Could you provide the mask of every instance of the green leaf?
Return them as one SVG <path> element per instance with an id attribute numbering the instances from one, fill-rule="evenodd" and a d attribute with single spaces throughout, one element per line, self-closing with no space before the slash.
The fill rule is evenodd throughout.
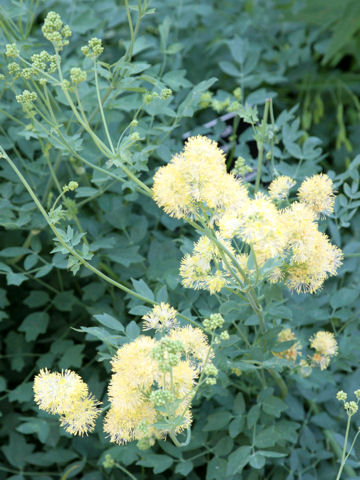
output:
<path id="1" fill-rule="evenodd" d="M 193 467 L 193 463 L 190 461 L 182 461 L 178 463 L 175 469 L 175 473 L 178 473 L 184 476 L 186 476 L 192 471 Z"/>
<path id="2" fill-rule="evenodd" d="M 45 312 L 34 312 L 27 316 L 19 327 L 18 330 L 25 333 L 26 341 L 32 341 L 36 339 L 39 335 L 46 332 L 48 326 L 49 320 L 49 315 Z"/>
<path id="3" fill-rule="evenodd" d="M 31 382 L 27 382 L 19 385 L 13 390 L 9 393 L 9 399 L 12 403 L 12 401 L 16 401 L 20 403 L 23 403 L 31 401 L 33 397 L 33 383 Z"/>
<path id="4" fill-rule="evenodd" d="M 138 280 L 132 279 L 132 282 L 136 293 L 138 293 L 144 297 L 145 297 L 153 301 L 154 299 L 154 295 L 152 291 L 143 279 Z"/>
<path id="5" fill-rule="evenodd" d="M 79 368 L 82 364 L 82 360 L 84 356 L 83 351 L 85 347 L 85 345 L 74 345 L 67 349 L 67 350 L 63 355 L 59 361 L 59 367 L 62 369 L 66 369 L 71 367 L 75 368 Z"/>
<path id="6" fill-rule="evenodd" d="M 73 293 L 72 291 L 62 291 L 64 292 L 59 292 L 55 297 L 53 301 L 53 302 L 57 309 L 61 311 L 68 312 L 72 311 L 74 303 L 76 302 L 76 298 Z"/>
<path id="7" fill-rule="evenodd" d="M 216 412 L 209 415 L 207 419 L 207 421 L 204 427 L 203 428 L 204 431 L 209 431 L 220 430 L 227 426 L 232 418 L 233 418 L 233 416 L 230 411 L 222 410 L 221 410 Z"/>
<path id="8" fill-rule="evenodd" d="M 241 446 L 233 452 L 229 456 L 227 468 L 226 472 L 229 476 L 240 472 L 249 461 L 252 448 L 249 446 Z"/>
<path id="9" fill-rule="evenodd" d="M 6 457 L 10 464 L 18 469 L 23 467 L 26 463 L 26 456 L 30 454 L 36 446 L 28 444 L 22 436 L 14 432 L 10 434 L 10 439 L 9 443 L 1 448 Z"/>
<path id="10" fill-rule="evenodd" d="M 36 433 L 40 441 L 45 444 L 47 441 L 50 431 L 50 425 L 48 421 L 44 419 L 38 418 L 33 418 L 28 420 L 28 421 L 21 424 L 16 428 L 17 431 L 24 434 L 32 434 Z"/>
<path id="11" fill-rule="evenodd" d="M 155 474 L 161 473 L 168 469 L 173 463 L 173 459 L 166 455 L 159 455 L 151 453 L 146 453 L 144 456 L 145 458 L 137 462 L 137 465 L 141 465 L 141 466 L 153 468 Z"/>
<path id="12" fill-rule="evenodd" d="M 94 318 L 100 323 L 106 327 L 116 331 L 117 332 L 124 332 L 124 328 L 121 322 L 112 316 L 106 313 L 102 314 L 100 314 L 94 315 Z"/>
<path id="13" fill-rule="evenodd" d="M 36 308 L 44 305 L 49 302 L 50 298 L 47 292 L 42 290 L 32 290 L 29 295 L 25 298 L 24 303 L 30 308 Z"/>
<path id="14" fill-rule="evenodd" d="M 274 416 L 278 418 L 280 417 L 282 411 L 286 410 L 288 407 L 285 402 L 284 402 L 279 398 L 274 396 L 270 396 L 266 398 L 265 398 L 262 404 L 263 409 L 265 413 L 269 415 Z"/>
<path id="15" fill-rule="evenodd" d="M 6 277 L 7 281 L 7 285 L 13 285 L 18 286 L 22 284 L 26 279 L 27 281 L 27 276 L 21 273 L 16 273 L 10 272 L 12 273 L 7 273 Z"/>
<path id="16" fill-rule="evenodd" d="M 352 289 L 345 287 L 344 287 L 334 293 L 330 298 L 330 304 L 333 309 L 336 309 L 341 308 L 345 306 L 351 306 L 352 303 L 357 299 L 360 294 L 360 293 L 359 289 Z"/>
<path id="17" fill-rule="evenodd" d="M 252 455 L 251 456 L 249 460 L 250 466 L 256 469 L 260 469 L 264 467 L 265 463 L 265 457 L 259 452 L 257 452 Z"/>

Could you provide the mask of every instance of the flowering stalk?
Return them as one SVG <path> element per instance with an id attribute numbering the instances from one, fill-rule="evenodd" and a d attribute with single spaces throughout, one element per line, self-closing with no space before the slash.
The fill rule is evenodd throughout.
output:
<path id="1" fill-rule="evenodd" d="M 358 406 L 360 399 L 360 391 L 359 389 L 354 392 L 357 401 L 347 401 L 347 394 L 343 391 L 338 391 L 336 397 L 343 405 L 348 417 L 347 422 L 344 443 L 341 458 L 341 463 L 337 475 L 336 480 L 340 480 L 345 464 L 351 453 L 358 437 L 360 433 L 359 428 L 350 446 L 348 453 L 347 453 L 348 440 L 352 416 L 356 414 L 358 410 Z"/>

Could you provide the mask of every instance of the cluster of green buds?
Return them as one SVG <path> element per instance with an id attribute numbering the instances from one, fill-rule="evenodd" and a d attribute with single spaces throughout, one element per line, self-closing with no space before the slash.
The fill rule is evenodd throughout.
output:
<path id="1" fill-rule="evenodd" d="M 216 383 L 216 377 L 218 373 L 218 369 L 211 363 L 207 363 L 204 368 L 203 371 L 203 372 L 206 376 L 205 383 L 208 385 L 215 385 Z"/>
<path id="2" fill-rule="evenodd" d="M 201 95 L 199 104 L 202 108 L 206 108 L 210 107 L 218 113 L 225 112 L 223 111 L 229 112 L 233 112 L 237 111 L 241 107 L 242 91 L 240 87 L 237 87 L 233 92 L 233 97 L 236 99 L 234 100 L 229 96 L 222 100 L 217 98 L 213 98 L 213 93 L 210 91 L 206 91 Z"/>
<path id="3" fill-rule="evenodd" d="M 152 354 L 153 358 L 158 361 L 160 370 L 165 372 L 169 371 L 179 363 L 182 354 L 184 350 L 184 346 L 180 341 L 176 340 L 172 340 L 166 337 L 161 339 L 156 347 L 154 347 Z"/>
<path id="4" fill-rule="evenodd" d="M 63 192 L 65 193 L 69 191 L 73 191 L 77 189 L 79 185 L 78 186 L 78 182 L 74 181 L 70 181 L 68 184 L 63 186 Z"/>
<path id="5" fill-rule="evenodd" d="M 53 11 L 50 11 L 45 18 L 44 23 L 42 27 L 42 31 L 45 38 L 53 44 L 56 50 L 61 51 L 65 46 L 69 44 L 69 39 L 72 34 L 70 27 L 68 25 L 64 25 L 62 20 L 59 14 Z"/>
<path id="6" fill-rule="evenodd" d="M 95 59 L 103 53 L 104 49 L 102 45 L 102 40 L 98 38 L 94 37 L 88 41 L 88 45 L 82 47 L 81 50 L 84 55 L 90 58 L 94 58 Z"/>
<path id="7" fill-rule="evenodd" d="M 205 318 L 202 323 L 203 323 L 204 331 L 213 336 L 213 341 L 216 345 L 220 343 L 225 340 L 229 340 L 229 334 L 226 330 L 222 331 L 219 335 L 215 335 L 215 330 L 222 328 L 224 323 L 224 319 L 220 313 L 211 314 L 209 318 Z"/>
<path id="8" fill-rule="evenodd" d="M 12 62 L 8 64 L 8 70 L 10 75 L 15 76 L 16 79 L 20 74 L 21 70 L 21 69 L 20 65 L 16 62 Z"/>
<path id="9" fill-rule="evenodd" d="M 348 416 L 350 417 L 357 413 L 358 409 L 358 404 L 360 400 L 360 389 L 358 389 L 354 391 L 354 395 L 355 395 L 357 401 L 347 401 L 347 394 L 343 391 L 342 390 L 337 392 L 336 396 L 337 400 L 343 403 L 344 407 L 345 410 Z"/>
<path id="10" fill-rule="evenodd" d="M 175 398 L 174 399 L 174 394 L 168 390 L 164 389 L 160 389 L 153 391 L 150 396 L 150 399 L 152 403 L 153 403 L 155 407 L 162 407 L 169 404 L 174 402 Z"/>
<path id="11" fill-rule="evenodd" d="M 109 454 L 106 454 L 102 464 L 103 467 L 106 468 L 110 469 L 114 467 L 115 465 L 115 461 L 113 457 Z"/>
<path id="12" fill-rule="evenodd" d="M 72 67 L 70 73 L 71 82 L 75 85 L 77 85 L 81 83 L 82 82 L 86 81 L 87 75 L 86 71 L 85 71 L 78 67 Z"/>
<path id="13" fill-rule="evenodd" d="M 203 320 L 203 324 L 204 328 L 207 333 L 211 333 L 215 331 L 217 329 L 222 327 L 224 323 L 224 319 L 220 313 L 214 313 L 216 314 L 211 314 L 210 317 Z"/>
<path id="14" fill-rule="evenodd" d="M 160 94 L 156 92 L 148 92 L 144 95 L 143 99 L 145 104 L 148 104 L 157 99 L 163 100 L 167 100 L 171 97 L 173 93 L 171 89 L 167 88 L 165 88 L 161 90 Z"/>
<path id="15" fill-rule="evenodd" d="M 207 108 L 211 105 L 213 94 L 211 91 L 206 91 L 201 95 L 199 103 L 202 108 Z"/>
<path id="16" fill-rule="evenodd" d="M 15 43 L 11 43 L 13 44 L 7 44 L 6 46 L 5 55 L 10 58 L 15 58 L 19 56 L 20 52 Z"/>
<path id="17" fill-rule="evenodd" d="M 248 173 L 252 172 L 252 168 L 246 164 L 246 160 L 243 157 L 239 156 L 236 161 L 233 169 L 233 173 L 238 176 L 243 177 Z"/>
<path id="18" fill-rule="evenodd" d="M 44 50 L 39 53 L 31 55 L 32 68 L 37 72 L 41 72 L 54 73 L 57 67 L 56 60 L 56 55 L 52 55 Z"/>
<path id="19" fill-rule="evenodd" d="M 36 93 L 34 92 L 30 92 L 29 90 L 25 90 L 21 93 L 23 94 L 16 95 L 16 101 L 20 104 L 21 104 L 24 111 L 24 112 L 29 113 L 33 110 L 33 102 L 35 102 L 38 98 Z"/>

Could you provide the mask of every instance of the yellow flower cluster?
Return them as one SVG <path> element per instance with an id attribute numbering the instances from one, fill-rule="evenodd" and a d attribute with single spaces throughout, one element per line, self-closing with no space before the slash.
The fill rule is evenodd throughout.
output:
<path id="1" fill-rule="evenodd" d="M 338 347 L 336 340 L 333 333 L 325 331 L 319 331 L 309 339 L 310 343 L 310 347 L 314 349 L 315 353 L 306 360 L 302 359 L 299 364 L 303 372 L 307 371 L 309 373 L 312 367 L 318 367 L 322 370 L 326 369 L 329 365 L 332 357 L 337 355 Z M 280 352 L 273 352 L 273 355 L 279 358 L 283 358 L 291 361 L 295 363 L 298 358 L 302 355 L 300 342 L 295 342 L 290 348 Z M 290 328 L 286 328 L 279 333 L 277 339 L 280 343 L 297 339 Z"/>
<path id="2" fill-rule="evenodd" d="M 206 337 L 200 329 L 189 326 L 182 328 L 174 328 L 169 335 L 158 340 L 145 336 L 141 336 L 120 348 L 112 361 L 112 376 L 108 391 L 108 397 L 112 405 L 105 418 L 104 431 L 109 434 L 111 441 L 120 444 L 135 440 L 163 438 L 169 433 L 169 429 L 156 427 L 155 423 L 160 422 L 164 425 L 169 416 L 167 410 L 156 408 L 163 405 L 175 405 L 174 415 L 183 419 L 177 426 L 173 433 L 179 433 L 191 425 L 192 419 L 190 410 L 193 391 L 196 379 L 209 356 L 210 348 Z M 164 357 L 171 367 L 167 371 L 159 361 L 160 357 Z"/>
<path id="3" fill-rule="evenodd" d="M 310 345 L 315 351 L 312 360 L 313 365 L 317 365 L 323 370 L 327 368 L 329 364 L 332 357 L 337 355 L 338 351 L 338 345 L 333 333 L 325 331 L 318 331 L 310 340 L 311 344 Z"/>
<path id="4" fill-rule="evenodd" d="M 226 170 L 224 153 L 218 148 L 217 144 L 206 137 L 199 136 L 189 138 L 182 153 L 174 156 L 168 165 L 159 169 L 155 175 L 153 191 L 155 201 L 171 216 L 178 218 L 193 217 L 200 212 L 203 206 L 220 211 L 232 205 L 241 205 L 243 197 L 247 197 L 246 189 L 231 175 L 227 174 Z"/>
<path id="5" fill-rule="evenodd" d="M 291 291 L 315 293 L 329 276 L 335 275 L 342 261 L 342 253 L 340 249 L 331 244 L 327 236 L 319 231 L 317 222 L 320 217 L 332 213 L 334 205 L 333 185 L 330 178 L 323 174 L 318 174 L 304 180 L 298 191 L 298 200 L 282 209 L 281 202 L 287 198 L 289 191 L 295 184 L 294 180 L 285 176 L 278 177 L 270 185 L 267 193 L 257 193 L 254 198 L 250 197 L 244 185 L 231 174 L 226 173 L 224 154 L 215 143 L 206 137 L 198 136 L 189 139 L 185 145 L 183 152 L 174 156 L 168 165 L 159 169 L 154 178 L 153 192 L 155 201 L 170 215 L 179 218 L 190 218 L 207 224 L 235 257 L 235 246 L 240 245 L 240 250 L 236 248 L 240 268 L 246 267 L 248 257 L 242 251 L 250 246 L 255 254 L 257 263 L 261 267 L 268 259 L 277 259 L 281 262 L 268 275 L 269 281 L 273 283 L 283 282 Z M 229 270 L 220 255 L 216 246 L 202 237 L 194 246 L 193 254 L 184 256 L 180 270 L 184 286 L 199 289 L 206 289 L 213 293 L 217 292 L 230 283 Z"/>
<path id="6" fill-rule="evenodd" d="M 269 194 L 271 198 L 278 201 L 283 200 L 287 198 L 290 190 L 297 183 L 293 179 L 287 176 L 279 176 L 270 183 L 269 188 Z"/>
<path id="7" fill-rule="evenodd" d="M 49 413 L 60 415 L 60 423 L 68 433 L 75 435 L 82 435 L 94 430 L 96 419 L 100 412 L 99 403 L 93 396 L 89 395 L 88 388 L 79 375 L 72 371 L 68 370 L 60 372 L 52 372 L 43 368 L 35 378 L 33 387 L 35 400 L 40 409 L 44 410 Z"/>
<path id="8" fill-rule="evenodd" d="M 167 303 L 162 302 L 158 305 L 154 306 L 152 310 L 148 313 L 142 317 L 143 321 L 143 330 L 148 330 L 153 329 L 157 331 L 165 330 L 174 328 L 177 324 L 176 315 L 177 315 L 177 311 Z"/>
<path id="9" fill-rule="evenodd" d="M 279 352 L 273 352 L 273 354 L 279 358 L 283 358 L 295 362 L 298 356 L 301 356 L 301 346 L 299 342 L 295 342 L 291 347 L 283 351 Z M 295 340 L 296 337 L 289 327 L 281 331 L 278 335 L 277 339 L 279 343 Z"/>

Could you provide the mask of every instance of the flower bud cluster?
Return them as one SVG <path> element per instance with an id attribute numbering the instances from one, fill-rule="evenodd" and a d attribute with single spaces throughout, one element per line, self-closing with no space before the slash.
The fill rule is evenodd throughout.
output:
<path id="1" fill-rule="evenodd" d="M 73 67 L 70 72 L 70 77 L 73 84 L 76 85 L 80 84 L 82 82 L 86 81 L 87 75 L 86 71 L 85 71 L 78 67 Z"/>
<path id="2" fill-rule="evenodd" d="M 70 38 L 72 34 L 70 27 L 68 25 L 64 25 L 61 18 L 59 14 L 53 11 L 50 11 L 45 18 L 44 23 L 42 27 L 42 31 L 45 38 L 53 44 L 56 49 L 62 51 L 63 47 L 69 44 L 68 38 Z"/>
<path id="3" fill-rule="evenodd" d="M 102 40 L 95 37 L 88 41 L 88 45 L 81 48 L 82 53 L 86 56 L 94 59 L 101 55 L 103 53 L 104 49 L 102 45 Z"/>
<path id="4" fill-rule="evenodd" d="M 158 361 L 159 365 L 159 369 L 162 371 L 170 371 L 173 367 L 177 366 L 180 361 L 184 348 L 183 344 L 177 340 L 172 340 L 169 338 L 162 338 L 158 343 L 154 349 L 152 355 L 154 359 Z"/>
<path id="5" fill-rule="evenodd" d="M 340 390 L 342 391 L 338 391 L 336 395 L 337 400 L 344 402 L 347 400 L 347 395 L 344 391 Z"/>
<path id="6" fill-rule="evenodd" d="M 163 100 L 167 100 L 171 97 L 173 93 L 171 89 L 167 88 L 165 88 L 161 90 L 160 95 L 156 92 L 149 92 L 145 94 L 144 95 L 143 99 L 145 104 L 150 104 L 153 100 L 158 99 Z"/>
<path id="7" fill-rule="evenodd" d="M 56 62 L 56 55 L 52 55 L 47 52 L 47 51 L 44 50 L 40 52 L 41 53 L 31 55 L 31 59 L 32 65 L 35 70 L 44 72 L 51 73 L 55 72 L 57 67 Z"/>
<path id="8" fill-rule="evenodd" d="M 77 189 L 79 185 L 78 186 L 78 182 L 74 181 L 70 181 L 68 184 L 63 187 L 63 191 L 64 193 L 69 191 L 73 191 Z"/>
<path id="9" fill-rule="evenodd" d="M 216 314 L 211 314 L 209 318 L 203 320 L 203 324 L 205 331 L 209 333 L 213 332 L 217 329 L 222 327 L 224 323 L 224 319 L 220 313 L 214 313 Z"/>
<path id="10" fill-rule="evenodd" d="M 102 464 L 103 467 L 106 468 L 110 469 L 114 467 L 115 465 L 115 461 L 113 457 L 109 454 L 107 454 L 106 453 L 105 458 Z"/>
<path id="11" fill-rule="evenodd" d="M 344 402 L 344 407 L 348 415 L 351 416 L 358 412 L 358 405 L 355 401 L 351 401 L 349 402 Z"/>
<path id="12" fill-rule="evenodd" d="M 14 76 L 18 77 L 21 69 L 18 63 L 14 62 L 12 62 L 8 64 L 8 70 L 10 75 L 14 75 Z"/>
<path id="13" fill-rule="evenodd" d="M 21 104 L 24 111 L 24 112 L 29 113 L 33 110 L 33 102 L 37 100 L 37 95 L 35 92 L 31 92 L 28 90 L 24 90 L 22 94 L 16 95 L 16 101 L 20 104 Z"/>
<path id="14" fill-rule="evenodd" d="M 20 52 L 15 43 L 11 43 L 13 44 L 7 44 L 6 46 L 5 55 L 10 58 L 16 58 L 19 54 Z"/>
<path id="15" fill-rule="evenodd" d="M 160 389 L 153 391 L 150 396 L 150 400 L 154 405 L 156 407 L 161 407 L 171 403 L 174 402 L 175 398 L 174 399 L 174 394 L 168 390 Z"/>

